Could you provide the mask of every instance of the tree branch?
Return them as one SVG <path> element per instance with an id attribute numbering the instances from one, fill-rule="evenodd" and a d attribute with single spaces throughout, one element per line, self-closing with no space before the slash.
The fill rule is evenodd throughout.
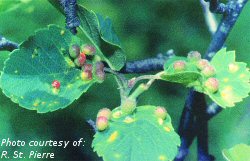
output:
<path id="1" fill-rule="evenodd" d="M 0 34 L 0 51 L 13 51 L 13 50 L 18 48 L 18 43 L 13 42 L 9 40 L 4 37 L 3 38 Z"/>
<path id="2" fill-rule="evenodd" d="M 159 53 L 156 57 L 140 60 L 139 60 L 128 62 L 125 65 L 119 72 L 122 73 L 144 73 L 148 72 L 155 71 L 163 70 L 163 66 L 166 61 L 166 60 L 175 55 L 173 49 L 169 50 L 164 54 Z"/>
<path id="3" fill-rule="evenodd" d="M 95 122 L 92 120 L 90 119 L 86 121 L 90 126 L 92 128 L 94 132 L 97 132 L 97 128 Z"/>
<path id="4" fill-rule="evenodd" d="M 226 6 L 227 6 L 227 12 L 224 13 L 223 18 L 216 32 L 213 37 L 211 42 L 207 50 L 205 58 L 209 60 L 213 57 L 216 52 L 221 49 L 225 42 L 230 32 L 238 18 L 243 8 L 247 2 L 249 0 L 229 0 Z"/>
<path id="5" fill-rule="evenodd" d="M 202 161 L 203 160 L 207 160 L 209 161 L 215 159 L 210 155 L 208 153 L 207 121 L 217 114 L 221 111 L 220 107 L 214 103 L 205 110 L 206 105 L 204 104 L 201 111 L 195 113 L 194 110 L 200 107 L 194 103 L 190 104 L 190 102 L 203 102 L 204 98 L 203 94 L 201 95 L 195 94 L 191 91 L 188 96 L 183 110 L 179 127 L 179 133 L 182 141 L 181 145 L 179 149 L 179 153 L 175 159 L 179 161 L 186 159 L 185 158 L 188 153 L 188 149 L 192 142 L 195 136 L 198 135 L 198 159 Z M 210 0 L 210 9 L 213 12 L 222 13 L 224 14 L 220 24 L 216 32 L 213 36 L 212 40 L 207 50 L 205 58 L 209 60 L 213 57 L 216 52 L 222 48 L 230 32 L 238 18 L 243 8 L 248 0 L 229 0 L 225 7 L 220 7 L 224 5 L 219 5 L 217 0 Z M 196 121 L 192 121 L 196 118 Z M 191 128 L 185 128 L 189 126 Z M 186 106 L 189 104 L 190 106 Z M 181 125 L 186 124 L 188 125 Z"/>
<path id="6" fill-rule="evenodd" d="M 66 20 L 66 28 L 67 28 L 74 34 L 78 33 L 77 32 L 76 26 L 77 28 L 80 24 L 79 18 L 77 16 L 77 0 L 60 0 L 60 3 L 63 8 L 65 14 Z"/>
<path id="7" fill-rule="evenodd" d="M 205 0 L 206 2 L 210 2 L 210 7 L 209 8 L 211 12 L 221 14 L 225 13 L 227 10 L 227 5 L 226 5 L 223 3 L 219 3 L 219 0 Z"/>

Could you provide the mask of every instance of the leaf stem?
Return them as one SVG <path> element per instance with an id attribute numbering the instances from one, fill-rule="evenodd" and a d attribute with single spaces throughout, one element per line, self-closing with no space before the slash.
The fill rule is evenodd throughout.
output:
<path id="1" fill-rule="evenodd" d="M 135 99 L 144 92 L 148 90 L 151 85 L 152 85 L 154 81 L 161 78 L 160 76 L 165 72 L 160 72 L 154 75 L 147 75 L 141 76 L 136 78 L 136 82 L 140 81 L 138 80 L 149 79 L 149 80 L 146 84 L 144 83 L 140 84 L 135 90 L 129 97 L 133 99 Z"/>
<path id="2" fill-rule="evenodd" d="M 128 87 L 127 79 L 125 78 L 123 74 L 117 72 L 109 68 L 106 68 L 105 66 L 104 71 L 105 71 L 110 73 L 114 75 L 117 83 L 118 84 L 118 88 L 120 91 L 120 93 L 121 101 L 126 98 L 127 98 L 128 94 L 129 94 Z"/>

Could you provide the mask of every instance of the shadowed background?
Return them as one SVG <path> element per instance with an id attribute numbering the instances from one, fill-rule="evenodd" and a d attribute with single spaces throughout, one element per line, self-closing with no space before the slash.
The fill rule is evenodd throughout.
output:
<path id="1" fill-rule="evenodd" d="M 183 55 L 192 50 L 196 50 L 205 53 L 211 38 L 206 26 L 201 7 L 198 1 L 189 0 L 185 1 L 159 0 L 150 1 L 134 0 L 80 0 L 79 3 L 84 5 L 88 8 L 100 13 L 111 18 L 115 29 L 122 43 L 124 49 L 127 55 L 127 60 L 134 60 L 152 57 L 160 52 L 165 52 L 170 49 L 174 49 L 177 55 Z M 14 148 L 6 147 L 0 147 L 0 151 L 7 149 L 11 151 L 17 150 L 28 153 L 32 150 L 37 150 L 43 152 L 55 152 L 56 160 L 89 161 L 102 161 L 91 149 L 91 144 L 93 133 L 92 129 L 84 122 L 88 119 L 95 119 L 98 110 L 104 107 L 113 108 L 119 105 L 119 92 L 112 76 L 108 76 L 104 83 L 95 85 L 85 94 L 67 108 L 52 113 L 42 114 L 38 114 L 34 111 L 25 110 L 14 103 L 0 91 L 0 139 L 9 137 L 13 140 L 75 140 L 83 137 L 85 141 L 85 147 L 69 147 L 65 149 L 57 147 L 51 148 L 47 147 L 32 149 L 27 146 Z M 13 41 L 20 43 L 25 40 L 28 36 L 33 34 L 36 29 L 43 28 L 50 24 L 56 24 L 61 26 L 65 26 L 65 22 L 64 17 L 45 0 L 23 0 L 19 3 L 20 0 L 0 0 L 0 34 Z M 209 122 L 209 143 L 210 151 L 219 161 L 223 159 L 221 152 L 223 148 L 229 148 L 236 144 L 241 143 L 250 144 L 250 98 L 248 97 L 242 103 L 238 103 L 236 107 L 229 109 L 223 111 Z M 188 90 L 180 85 L 157 81 L 149 90 L 139 98 L 139 105 L 144 105 L 148 104 L 165 106 L 172 118 L 175 129 L 177 129 L 184 102 Z M 249 1 L 232 31 L 227 42 L 227 49 L 236 50 L 237 57 L 237 61 L 243 61 L 250 64 L 250 18 L 249 18 L 250 6 Z M 191 148 L 190 153 L 186 160 L 191 161 L 196 160 L 196 144 L 193 144 Z M 4 67 L 4 62 L 8 57 L 9 52 L 0 52 L 0 71 Z"/>

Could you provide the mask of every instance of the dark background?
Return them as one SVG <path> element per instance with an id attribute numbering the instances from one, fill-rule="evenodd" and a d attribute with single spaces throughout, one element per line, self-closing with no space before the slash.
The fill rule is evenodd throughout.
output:
<path id="1" fill-rule="evenodd" d="M 127 60 L 136 60 L 154 56 L 158 53 L 173 49 L 179 55 L 183 55 L 192 50 L 197 50 L 203 53 L 206 51 L 211 38 L 205 23 L 201 7 L 198 0 L 188 0 L 184 1 L 178 0 L 102 0 L 81 0 L 78 2 L 93 10 L 111 18 L 117 33 L 127 54 Z M 98 110 L 104 107 L 113 108 L 119 105 L 119 92 L 113 78 L 109 75 L 104 83 L 94 85 L 89 91 L 67 108 L 51 113 L 41 114 L 21 108 L 0 92 L 0 139 L 9 137 L 13 140 L 77 140 L 83 137 L 86 142 L 84 147 L 68 147 L 66 150 L 62 148 L 37 148 L 38 151 L 45 152 L 55 152 L 56 160 L 70 160 L 97 161 L 102 160 L 91 150 L 91 144 L 93 133 L 89 126 L 85 123 L 86 119 L 94 119 Z M 45 0 L 0 0 L 0 33 L 9 39 L 20 43 L 25 40 L 28 36 L 33 34 L 36 29 L 43 28 L 50 24 L 56 24 L 61 26 L 65 26 L 65 22 L 64 17 Z M 230 108 L 223 111 L 209 122 L 209 141 L 210 151 L 219 161 L 223 160 L 221 151 L 225 148 L 229 148 L 236 144 L 241 143 L 250 144 L 250 98 L 248 97 L 242 103 L 238 103 L 236 107 Z M 151 87 L 149 91 L 142 95 L 139 100 L 139 105 L 144 105 L 148 104 L 165 106 L 172 117 L 174 127 L 177 129 L 180 116 L 188 89 L 180 85 L 158 81 Z M 250 64 L 250 5 L 249 1 L 227 40 L 227 49 L 236 50 L 238 61 L 243 61 Z M 196 160 L 196 142 L 194 142 L 187 160 L 191 161 Z M 0 52 L 0 70 L 2 70 L 5 59 L 8 58 L 8 52 Z M 23 147 L 9 148 L 10 151 L 18 150 L 25 153 L 29 153 L 32 149 L 27 146 Z M 7 149 L 6 147 L 0 147 L 0 151 Z"/>

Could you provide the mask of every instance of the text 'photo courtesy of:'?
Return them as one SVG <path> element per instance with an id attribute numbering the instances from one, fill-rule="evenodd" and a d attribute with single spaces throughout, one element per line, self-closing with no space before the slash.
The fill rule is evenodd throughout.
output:
<path id="1" fill-rule="evenodd" d="M 164 161 L 250 161 L 250 25 L 250 0 L 118 0 L 0 0 L 0 161 Z"/>

